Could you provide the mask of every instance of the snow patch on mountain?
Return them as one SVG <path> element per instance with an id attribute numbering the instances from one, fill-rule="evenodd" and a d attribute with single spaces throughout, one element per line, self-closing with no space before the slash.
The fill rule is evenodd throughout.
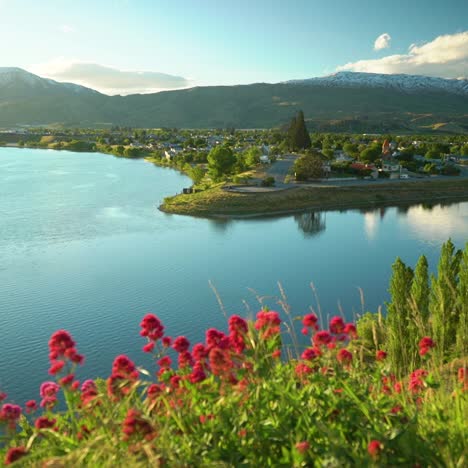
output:
<path id="1" fill-rule="evenodd" d="M 43 78 L 17 67 L 0 67 L 0 87 L 11 87 L 21 85 L 31 87 L 38 89 L 43 89 L 64 88 L 77 94 L 90 93 L 99 93 L 95 90 L 71 83 L 63 83 L 55 81 L 51 79 Z"/>
<path id="2" fill-rule="evenodd" d="M 327 76 L 300 80 L 292 80 L 284 83 L 311 86 L 353 88 L 389 88 L 409 93 L 424 91 L 442 91 L 455 94 L 464 95 L 468 95 L 468 79 L 448 79 L 416 75 L 396 74 L 384 74 L 357 72 L 338 72 Z"/>

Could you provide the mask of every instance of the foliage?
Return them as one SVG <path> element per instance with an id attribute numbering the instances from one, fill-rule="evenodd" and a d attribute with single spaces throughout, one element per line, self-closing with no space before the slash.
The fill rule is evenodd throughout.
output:
<path id="1" fill-rule="evenodd" d="M 398 374 L 405 373 L 421 364 L 422 358 L 419 340 L 421 336 L 431 335 L 436 344 L 435 357 L 440 366 L 457 356 L 466 356 L 467 322 L 467 286 L 468 282 L 466 270 L 468 263 L 468 243 L 463 251 L 456 250 L 450 239 L 442 246 L 437 275 L 432 275 L 429 286 L 428 264 L 425 256 L 420 256 L 414 272 L 398 258 L 393 267 L 393 273 L 390 283 L 391 302 L 387 305 L 388 313 L 386 321 L 387 333 L 385 348 L 393 371 Z"/>
<path id="2" fill-rule="evenodd" d="M 311 140 L 304 119 L 304 115 L 303 111 L 299 111 L 295 117 L 291 121 L 288 130 L 287 137 L 289 149 L 293 151 L 307 149 L 311 147 Z"/>
<path id="3" fill-rule="evenodd" d="M 323 168 L 322 170 L 323 163 L 319 155 L 313 154 L 308 153 L 301 156 L 295 160 L 294 164 L 293 169 L 295 173 L 296 180 L 301 181 L 305 181 L 309 179 L 320 178 L 323 174 Z"/>
<path id="4" fill-rule="evenodd" d="M 262 180 L 261 185 L 264 187 L 270 187 L 275 185 L 275 181 L 274 177 L 270 176 L 266 177 Z"/>
<path id="5" fill-rule="evenodd" d="M 231 148 L 224 146 L 217 146 L 212 149 L 208 155 L 208 171 L 210 175 L 215 180 L 219 180 L 224 176 L 230 174 L 233 168 L 236 163 L 236 158 Z"/>
<path id="6" fill-rule="evenodd" d="M 190 166 L 190 167 L 187 172 L 188 176 L 192 179 L 195 185 L 199 184 L 203 179 L 206 173 L 206 172 L 201 166 L 197 165 L 195 166 Z"/>
<path id="7" fill-rule="evenodd" d="M 170 339 L 158 317 L 149 313 L 142 319 L 140 335 L 147 341 L 142 350 L 152 355 L 155 363 L 150 371 L 139 368 L 125 355 L 116 356 L 108 379 L 78 383 L 74 377 L 75 368 L 84 361 L 68 331 L 61 330 L 53 334 L 49 342 L 52 381 L 43 382 L 40 390 L 42 402 L 28 401 L 24 408 L 5 402 L 0 409 L 0 420 L 7 432 L 0 454 L 6 465 L 18 459 L 21 466 L 179 466 L 182 459 L 184 466 L 432 466 L 463 466 L 466 425 L 463 414 L 468 386 L 463 365 L 442 377 L 428 351 L 424 366 L 401 380 L 390 372 L 384 351 L 379 350 L 370 359 L 353 323 L 347 323 L 339 316 L 331 317 L 327 329 L 319 329 L 317 316 L 311 313 L 301 317 L 304 337 L 302 347 L 287 344 L 297 341 L 291 327 L 291 316 L 264 309 L 258 313 L 253 323 L 236 316 L 229 317 L 227 331 L 207 329 L 205 342 L 192 346 L 183 335 Z M 60 409 L 59 399 L 64 399 L 64 409 Z M 291 330 L 289 336 L 282 329 Z"/>

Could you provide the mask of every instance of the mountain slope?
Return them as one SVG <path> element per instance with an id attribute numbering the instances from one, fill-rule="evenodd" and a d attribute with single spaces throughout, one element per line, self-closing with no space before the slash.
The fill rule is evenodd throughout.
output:
<path id="1" fill-rule="evenodd" d="M 312 86 L 317 86 L 351 88 L 382 88 L 393 89 L 409 93 L 417 93 L 423 91 L 441 91 L 460 95 L 464 96 L 468 95 L 468 79 L 443 79 L 443 78 L 401 74 L 385 74 L 354 72 L 339 72 L 334 74 L 323 77 L 312 78 L 303 80 L 294 80 L 285 83 L 296 84 L 300 84 Z"/>
<path id="2" fill-rule="evenodd" d="M 448 123 L 456 121 L 459 128 L 468 130 L 468 89 L 463 81 L 436 79 L 424 77 L 340 73 L 329 77 L 283 83 L 201 87 L 144 95 L 108 96 L 80 86 L 47 80 L 19 69 L 0 69 L 0 126 L 63 124 L 77 126 L 92 126 L 104 123 L 142 127 L 175 127 L 198 128 L 234 127 L 239 128 L 261 128 L 282 125 L 299 109 L 303 110 L 312 130 L 327 122 L 339 122 L 338 127 L 345 131 L 358 130 L 362 127 L 376 130 L 413 128 L 412 122 L 415 115 L 425 114 L 432 123 Z"/>

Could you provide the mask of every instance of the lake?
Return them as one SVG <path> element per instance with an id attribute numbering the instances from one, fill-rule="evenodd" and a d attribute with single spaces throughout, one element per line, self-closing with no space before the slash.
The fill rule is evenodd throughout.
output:
<path id="1" fill-rule="evenodd" d="M 48 338 L 56 329 L 65 329 L 71 332 L 86 360 L 77 377 L 109 376 L 114 356 L 120 353 L 128 354 L 138 364 L 151 368 L 149 358 L 140 350 L 145 341 L 139 336 L 139 321 L 149 310 L 161 317 L 169 335 L 185 334 L 190 340 L 201 340 L 207 327 L 225 328 L 225 319 L 208 281 L 215 285 L 227 312 L 251 316 L 260 308 L 256 296 L 265 296 L 265 304 L 277 309 L 278 281 L 283 285 L 294 315 L 300 315 L 317 306 L 310 283 L 314 284 L 324 316 L 337 314 L 341 308 L 349 320 L 364 309 L 374 311 L 388 299 L 387 287 L 393 261 L 399 256 L 412 267 L 420 254 L 426 254 L 434 271 L 441 244 L 450 237 L 460 249 L 468 239 L 468 203 L 428 206 L 308 213 L 277 218 L 219 221 L 164 214 L 156 209 L 165 196 L 171 195 L 190 185 L 188 178 L 170 169 L 159 168 L 141 160 L 128 160 L 95 153 L 76 153 L 0 147 L 0 389 L 7 392 L 12 400 L 21 404 L 29 398 L 38 398 L 39 384 L 48 378 Z M 362 288 L 365 302 L 362 306 L 358 287 Z"/>

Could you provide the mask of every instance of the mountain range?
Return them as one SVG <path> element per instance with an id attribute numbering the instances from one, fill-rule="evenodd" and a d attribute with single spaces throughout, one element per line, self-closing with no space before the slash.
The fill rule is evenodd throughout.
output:
<path id="1" fill-rule="evenodd" d="M 62 83 L 35 75 L 19 68 L 0 68 L 0 127 L 8 128 L 27 125 L 44 126 L 58 124 L 67 126 L 96 127 L 115 125 L 138 127 L 220 128 L 267 128 L 285 124 L 299 109 L 303 110 L 310 130 L 319 131 L 429 131 L 468 132 L 468 79 L 448 79 L 411 75 L 390 75 L 366 73 L 340 72 L 324 77 L 290 81 L 274 84 L 264 83 L 230 86 L 209 86 L 161 92 L 152 94 L 121 96 L 108 96 L 91 89 L 71 83 Z"/>

